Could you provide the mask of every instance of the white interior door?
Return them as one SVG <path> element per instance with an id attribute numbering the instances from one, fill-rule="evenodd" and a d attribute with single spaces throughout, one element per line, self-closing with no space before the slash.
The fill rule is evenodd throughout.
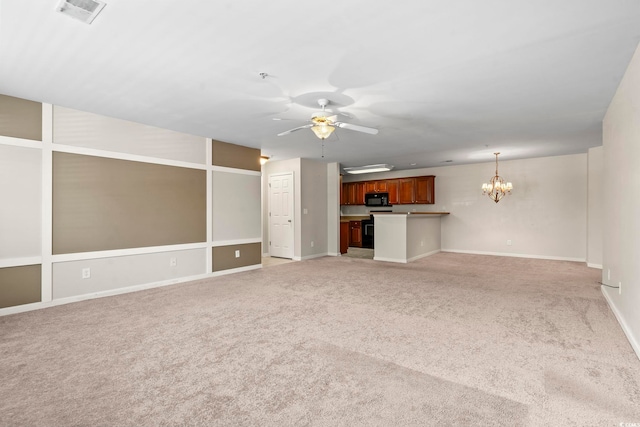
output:
<path id="1" fill-rule="evenodd" d="M 293 224 L 294 213 L 293 172 L 271 175 L 269 177 L 269 233 L 270 245 L 269 250 L 270 256 L 292 259 L 294 254 L 294 222 Z"/>

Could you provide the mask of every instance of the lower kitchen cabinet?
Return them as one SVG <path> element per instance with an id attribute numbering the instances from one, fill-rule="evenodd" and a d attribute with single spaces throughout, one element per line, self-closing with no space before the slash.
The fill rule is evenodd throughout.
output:
<path id="1" fill-rule="evenodd" d="M 361 221 L 349 221 L 349 246 L 358 247 L 362 247 L 362 230 Z"/>
<path id="2" fill-rule="evenodd" d="M 342 254 L 347 253 L 349 244 L 350 224 L 351 223 L 344 221 L 346 222 L 340 222 L 340 253 Z"/>

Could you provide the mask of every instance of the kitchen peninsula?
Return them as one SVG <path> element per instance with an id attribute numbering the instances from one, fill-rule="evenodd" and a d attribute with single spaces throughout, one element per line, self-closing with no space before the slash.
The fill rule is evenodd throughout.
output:
<path id="1" fill-rule="evenodd" d="M 446 212 L 409 212 L 405 213 L 393 212 L 391 213 L 374 213 L 375 228 L 374 245 L 374 260 L 401 263 L 407 263 L 441 251 L 441 217 L 450 214 Z"/>

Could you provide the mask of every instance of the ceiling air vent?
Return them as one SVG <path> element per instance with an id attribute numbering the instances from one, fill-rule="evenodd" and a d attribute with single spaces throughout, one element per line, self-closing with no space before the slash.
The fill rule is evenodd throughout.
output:
<path id="1" fill-rule="evenodd" d="M 97 0 L 61 0 L 57 8 L 58 12 L 79 20 L 90 25 L 106 4 L 104 2 Z"/>

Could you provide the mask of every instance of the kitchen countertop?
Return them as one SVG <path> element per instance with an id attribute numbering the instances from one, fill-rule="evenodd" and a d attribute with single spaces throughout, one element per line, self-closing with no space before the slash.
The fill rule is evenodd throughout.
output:
<path id="1" fill-rule="evenodd" d="M 374 213 L 374 215 L 446 215 L 451 214 L 448 212 L 383 212 L 379 213 Z"/>
<path id="2" fill-rule="evenodd" d="M 369 215 L 346 215 L 339 218 L 341 222 L 358 221 L 371 219 Z"/>

